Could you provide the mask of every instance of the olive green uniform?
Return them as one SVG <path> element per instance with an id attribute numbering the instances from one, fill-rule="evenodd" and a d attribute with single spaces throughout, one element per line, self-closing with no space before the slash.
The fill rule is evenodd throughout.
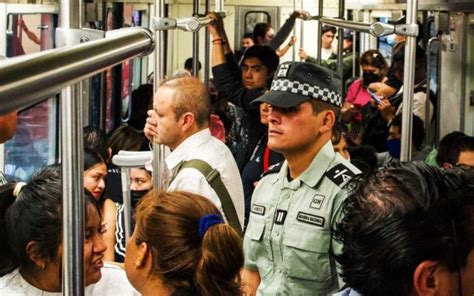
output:
<path id="1" fill-rule="evenodd" d="M 261 280 L 257 295 L 326 295 L 339 289 L 335 260 L 330 257 L 330 250 L 339 253 L 342 246 L 333 241 L 331 229 L 341 218 L 341 205 L 347 193 L 340 187 L 360 171 L 335 152 L 329 140 L 318 153 L 308 168 L 296 179 L 288 181 L 288 168 L 286 160 L 278 173 L 269 174 L 260 181 L 253 195 L 249 223 L 244 239 L 245 269 L 259 272 Z"/>

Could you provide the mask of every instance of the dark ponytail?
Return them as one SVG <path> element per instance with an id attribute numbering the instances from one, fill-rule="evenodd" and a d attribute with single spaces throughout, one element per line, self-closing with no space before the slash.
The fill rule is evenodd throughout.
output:
<path id="1" fill-rule="evenodd" d="M 30 181 L 21 188 L 17 187 L 17 183 L 11 183 L 0 187 L 0 256 L 0 276 L 10 272 L 18 267 L 23 268 L 28 268 L 33 264 L 25 250 L 29 241 L 35 241 L 39 247 L 37 249 L 40 256 L 53 259 L 61 242 L 62 192 L 60 178 L 60 168 L 57 166 L 49 166 L 42 169 L 34 175 Z"/>

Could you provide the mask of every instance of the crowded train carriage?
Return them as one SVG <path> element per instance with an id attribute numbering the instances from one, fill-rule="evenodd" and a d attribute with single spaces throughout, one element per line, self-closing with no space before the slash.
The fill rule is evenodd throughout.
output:
<path id="1" fill-rule="evenodd" d="M 442 295 L 474 295 L 474 97 L 472 68 L 474 47 L 474 1 L 397 0 L 201 1 L 63 1 L 7 1 L 0 4 L 0 239 L 0 295 Z"/>

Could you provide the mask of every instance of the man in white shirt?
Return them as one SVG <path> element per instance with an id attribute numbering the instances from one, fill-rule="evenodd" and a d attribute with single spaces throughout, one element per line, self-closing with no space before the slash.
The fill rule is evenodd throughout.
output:
<path id="1" fill-rule="evenodd" d="M 185 168 L 179 169 L 179 165 L 184 161 L 195 159 L 203 160 L 219 172 L 221 180 L 230 196 L 241 227 L 243 225 L 244 209 L 244 200 L 242 183 L 237 165 L 230 151 L 225 144 L 212 136 L 208 127 L 210 115 L 210 103 L 206 88 L 196 77 L 178 77 L 162 83 L 155 94 L 154 109 L 148 111 L 148 116 L 144 131 L 147 138 L 161 144 L 168 146 L 172 152 L 166 157 L 166 164 L 173 178 L 168 188 L 169 191 L 178 190 L 186 191 L 202 195 L 211 199 L 223 214 L 222 204 L 218 195 L 200 171 L 194 168 Z M 228 216 L 222 215 L 228 220 Z"/>
<path id="2" fill-rule="evenodd" d="M 331 26 L 323 25 L 321 31 L 321 37 L 322 35 L 321 42 L 321 60 L 326 60 L 330 58 L 333 54 L 333 49 L 332 44 L 335 37 L 336 32 L 336 28 Z M 301 60 L 312 63 L 316 63 L 316 58 L 314 57 L 309 56 L 307 52 L 302 47 L 299 51 L 299 55 Z"/>

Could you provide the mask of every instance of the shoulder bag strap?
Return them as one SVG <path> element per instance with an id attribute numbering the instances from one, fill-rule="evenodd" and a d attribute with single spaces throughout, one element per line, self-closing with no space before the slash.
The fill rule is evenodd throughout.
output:
<path id="1" fill-rule="evenodd" d="M 221 179 L 220 174 L 217 170 L 213 168 L 206 162 L 202 160 L 198 159 L 191 159 L 183 162 L 179 168 L 179 170 L 186 168 L 193 168 L 199 170 L 204 176 L 209 184 L 214 190 L 217 194 L 219 198 L 222 205 L 223 211 L 229 223 L 237 232 L 241 237 L 243 234 L 241 226 L 239 221 L 238 216 L 233 203 L 229 194 L 224 184 Z"/>

